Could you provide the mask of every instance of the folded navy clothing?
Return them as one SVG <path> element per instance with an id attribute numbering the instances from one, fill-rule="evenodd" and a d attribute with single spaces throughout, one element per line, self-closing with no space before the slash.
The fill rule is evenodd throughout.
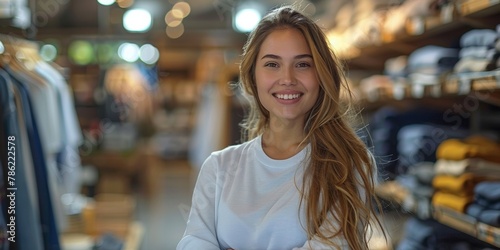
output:
<path id="1" fill-rule="evenodd" d="M 452 69 L 459 59 L 459 49 L 443 47 L 434 45 L 428 45 L 415 50 L 411 53 L 408 58 L 408 67 L 409 73 L 420 73 L 433 74 L 437 75 L 443 73 Z"/>
<path id="2" fill-rule="evenodd" d="M 369 123 L 369 132 L 370 132 L 373 145 L 375 158 L 377 162 L 377 166 L 383 178 L 394 179 L 396 175 L 403 173 L 398 170 L 398 151 L 397 147 L 398 141 L 398 133 L 401 128 L 410 124 L 423 123 L 442 124 L 446 125 L 447 121 L 443 117 L 443 112 L 435 109 L 417 107 L 406 110 L 403 111 L 397 108 L 389 106 L 384 106 L 374 113 Z M 464 118 L 462 125 L 464 127 L 468 126 L 469 120 Z"/>
<path id="3" fill-rule="evenodd" d="M 460 46 L 462 47 L 477 46 L 487 46 L 492 47 L 496 44 L 495 43 L 498 38 L 497 32 L 495 30 L 489 29 L 473 29 L 463 34 L 460 39 Z"/>
<path id="4" fill-rule="evenodd" d="M 478 220 L 484 223 L 495 227 L 499 227 L 500 225 L 500 210 L 485 210 L 483 211 L 482 211 L 478 218 Z"/>
<path id="5" fill-rule="evenodd" d="M 398 133 L 398 142 L 397 147 L 399 158 L 398 166 L 401 170 L 405 171 L 417 164 L 423 162 L 436 162 L 436 150 L 439 144 L 440 144 L 445 140 L 451 138 L 464 138 L 470 135 L 469 131 L 461 129 L 451 129 L 447 126 L 422 124 L 414 124 L 402 127 Z"/>
<path id="6" fill-rule="evenodd" d="M 466 214 L 467 214 L 475 218 L 479 221 L 492 226 L 499 227 L 500 225 L 500 209 L 493 209 L 487 208 L 475 202 L 469 205 L 466 209 Z"/>
<path id="7" fill-rule="evenodd" d="M 481 213 L 481 212 L 486 208 L 481 205 L 474 202 L 470 204 L 466 207 L 465 213 L 475 218 L 478 218 Z"/>
<path id="8" fill-rule="evenodd" d="M 497 210 L 500 210 L 500 201 L 493 201 L 487 200 L 481 197 L 482 196 L 475 195 L 474 198 L 474 203 L 475 203 L 485 208 Z"/>
<path id="9" fill-rule="evenodd" d="M 484 199 L 490 202 L 500 202 L 500 182 L 496 181 L 484 181 L 479 183 L 475 186 L 474 191 L 475 196 L 481 199 Z"/>

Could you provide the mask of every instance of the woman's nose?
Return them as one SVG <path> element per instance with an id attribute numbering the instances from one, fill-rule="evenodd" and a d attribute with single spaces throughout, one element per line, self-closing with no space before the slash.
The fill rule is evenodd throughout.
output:
<path id="1" fill-rule="evenodd" d="M 281 78 L 280 83 L 284 85 L 290 85 L 295 83 L 295 81 L 293 69 L 292 69 L 288 67 L 284 67 L 282 70 Z"/>

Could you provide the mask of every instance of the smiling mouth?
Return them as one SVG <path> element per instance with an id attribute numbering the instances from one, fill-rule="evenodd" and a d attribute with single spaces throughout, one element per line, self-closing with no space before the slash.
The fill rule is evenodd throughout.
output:
<path id="1" fill-rule="evenodd" d="M 274 96 L 279 99 L 286 100 L 290 100 L 299 98 L 302 95 L 300 94 L 275 94 Z"/>

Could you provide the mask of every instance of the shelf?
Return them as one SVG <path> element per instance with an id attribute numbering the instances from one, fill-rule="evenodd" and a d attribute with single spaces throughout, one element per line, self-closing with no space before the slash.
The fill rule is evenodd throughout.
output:
<path id="1" fill-rule="evenodd" d="M 371 105 L 376 103 L 385 102 L 409 100 L 422 100 L 437 99 L 442 100 L 449 97 L 453 98 L 458 97 L 462 97 L 473 94 L 483 101 L 495 105 L 500 105 L 500 99 L 496 97 L 496 93 L 500 92 L 500 69 L 492 71 L 463 73 L 455 75 L 450 75 L 444 83 L 437 85 L 415 85 L 410 83 L 400 84 L 394 84 L 392 88 L 386 89 L 375 89 L 371 92 L 366 94 L 370 95 L 365 100 L 364 104 Z"/>
<path id="2" fill-rule="evenodd" d="M 465 2 L 461 5 L 461 6 L 460 10 L 463 16 L 468 17 L 477 18 L 482 17 L 489 16 L 500 13 L 500 0 L 470 0 Z"/>
<path id="3" fill-rule="evenodd" d="M 359 48 L 358 56 L 350 58 L 343 58 L 349 66 L 350 69 L 362 69 L 383 70 L 385 61 L 390 58 L 402 55 L 408 55 L 416 49 L 428 45 L 432 45 L 448 47 L 458 47 L 460 38 L 464 33 L 473 29 L 495 29 L 500 19 L 500 0 L 470 0 L 465 2 L 462 6 L 454 11 L 455 13 L 450 20 L 442 20 L 438 17 L 434 16 L 426 18 L 421 20 L 421 25 L 425 27 L 422 32 L 415 32 L 408 28 L 406 33 L 394 35 L 388 34 L 382 34 L 382 43 Z"/>
<path id="4" fill-rule="evenodd" d="M 451 209 L 444 207 L 436 207 L 436 205 L 433 209 L 433 217 L 439 222 L 446 225 L 468 234 L 474 237 L 487 243 L 495 246 L 500 248 L 500 228 L 494 227 L 483 223 L 478 221 L 474 218 L 466 214 L 460 213 Z"/>

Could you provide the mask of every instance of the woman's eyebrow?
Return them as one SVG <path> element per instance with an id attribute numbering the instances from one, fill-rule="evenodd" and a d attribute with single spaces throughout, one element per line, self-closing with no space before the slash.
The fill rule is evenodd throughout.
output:
<path id="1" fill-rule="evenodd" d="M 261 59 L 269 58 L 274 59 L 281 59 L 281 57 L 277 55 L 273 54 L 267 54 L 263 56 L 262 55 Z M 295 59 L 308 58 L 312 58 L 312 55 L 308 54 L 299 54 L 294 57 Z"/>

